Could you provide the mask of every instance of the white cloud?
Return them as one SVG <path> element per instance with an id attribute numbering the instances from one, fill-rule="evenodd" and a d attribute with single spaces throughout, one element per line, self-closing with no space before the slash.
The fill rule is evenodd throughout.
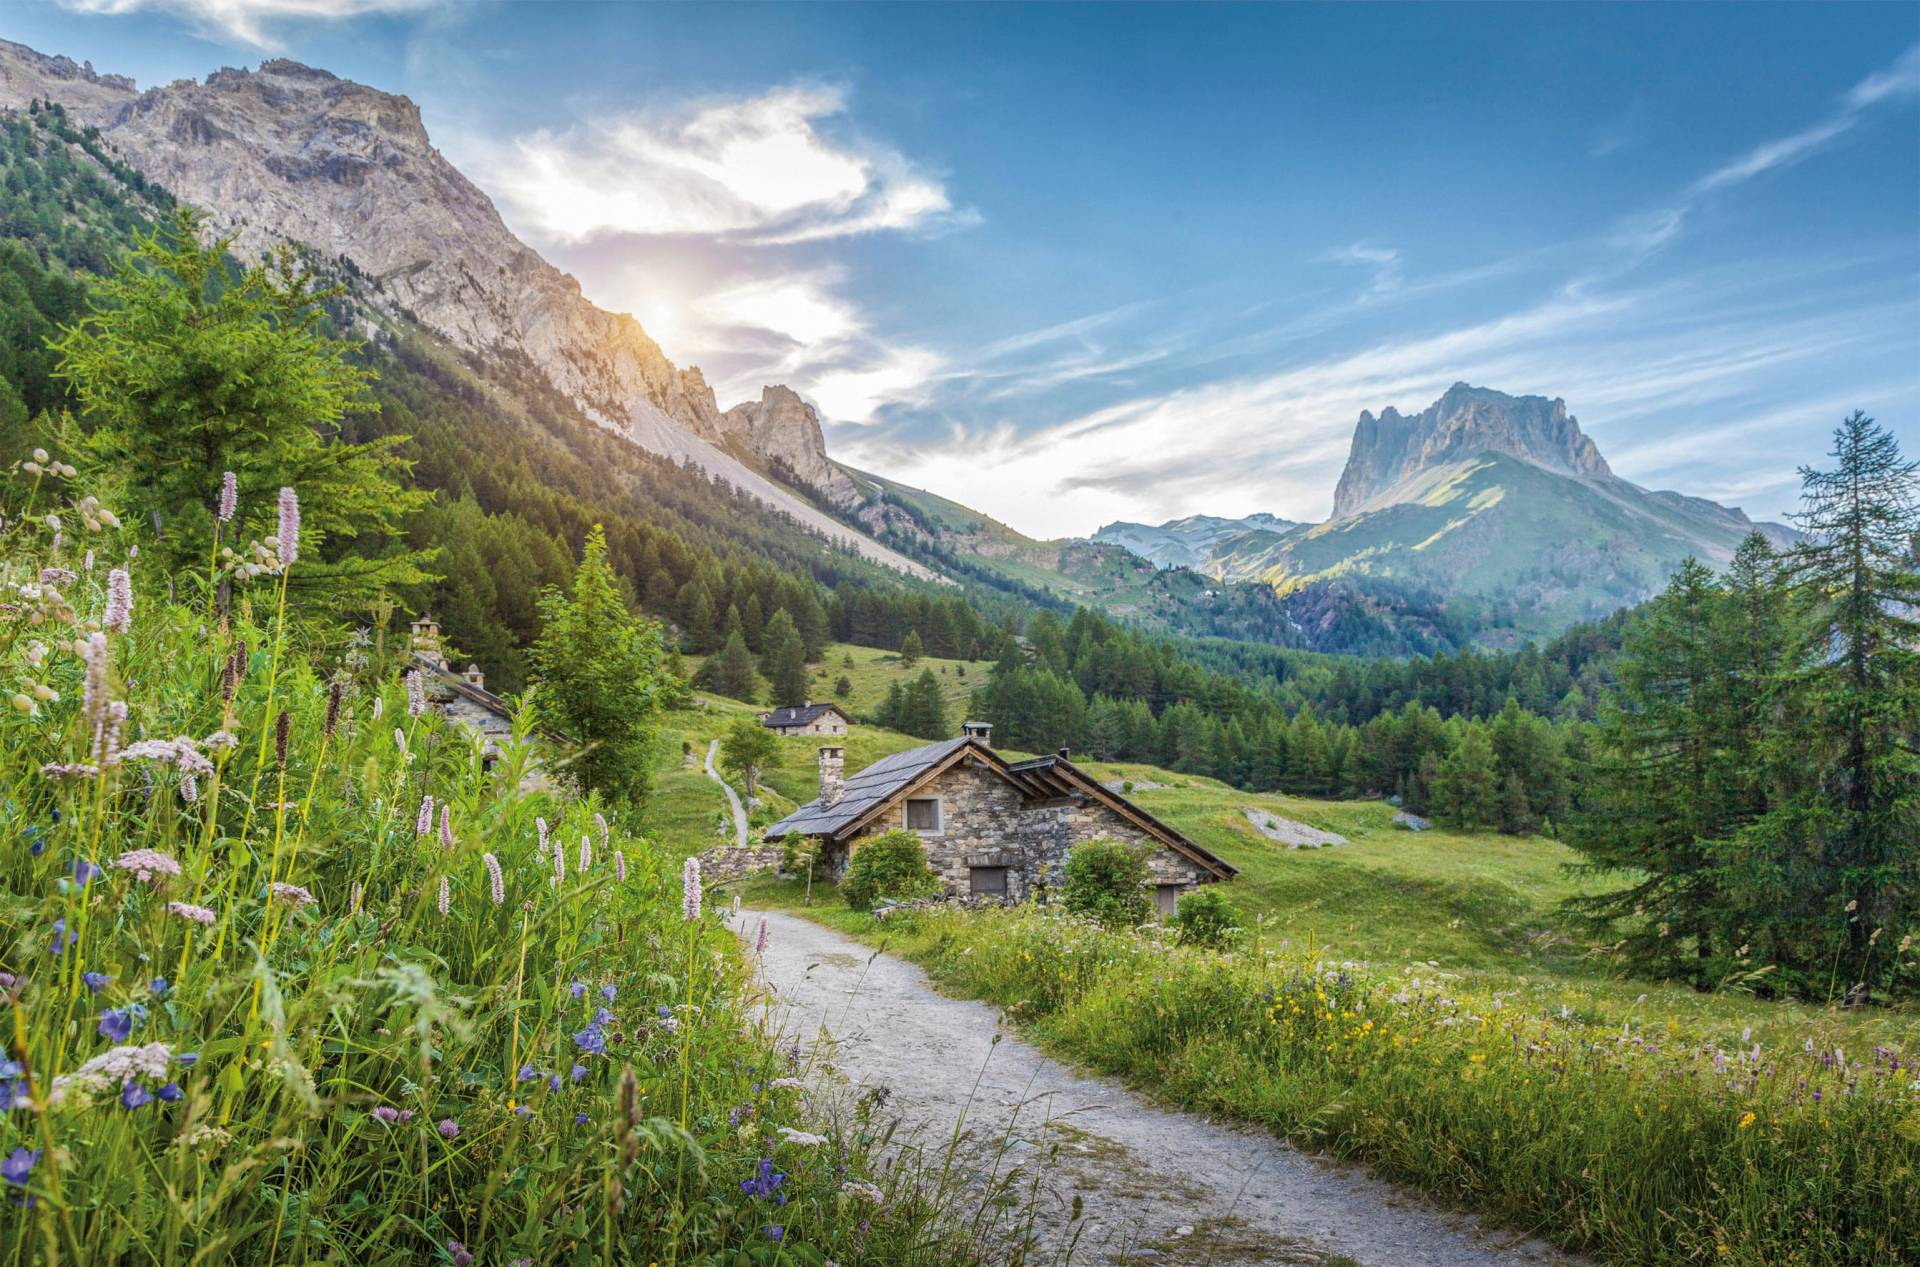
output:
<path id="1" fill-rule="evenodd" d="M 1364 267 L 1373 271 L 1370 293 L 1378 295 L 1391 293 L 1399 288 L 1402 278 L 1402 258 L 1399 249 L 1373 246 L 1357 242 L 1329 253 L 1326 258 L 1333 262 Z"/>
<path id="2" fill-rule="evenodd" d="M 262 50 L 279 51 L 283 44 L 269 28 L 299 22 L 348 20 L 372 14 L 395 13 L 416 13 L 447 6 L 453 0 L 58 0 L 63 8 L 82 13 L 115 16 L 144 11 L 168 13 L 188 23 L 196 32 L 207 38 L 241 43 Z"/>
<path id="3" fill-rule="evenodd" d="M 887 230 L 927 229 L 968 221 L 972 213 L 955 209 L 943 185 L 888 148 L 828 136 L 821 125 L 846 113 L 846 92 L 830 85 L 792 85 L 752 97 L 709 101 L 673 115 L 642 113 L 590 120 L 561 131 L 540 130 L 480 153 L 483 182 L 507 204 L 511 217 L 537 234 L 562 242 L 578 242 L 602 235 L 696 235 L 758 245 L 782 245 Z"/>

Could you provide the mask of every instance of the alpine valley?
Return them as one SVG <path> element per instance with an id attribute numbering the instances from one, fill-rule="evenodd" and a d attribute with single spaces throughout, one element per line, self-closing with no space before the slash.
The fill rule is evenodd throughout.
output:
<path id="1" fill-rule="evenodd" d="M 1361 414 L 1331 520 L 1308 525 L 1261 513 L 1240 520 L 1198 515 L 1156 526 L 1110 523 L 1087 539 L 1036 540 L 951 500 L 840 464 L 828 455 L 816 407 L 782 384 L 723 409 L 697 366 L 678 366 L 631 316 L 605 311 L 509 230 L 487 196 L 434 148 L 413 102 L 286 59 L 153 87 L 0 40 L 0 114 L 39 117 L 40 141 L 134 208 L 133 226 L 176 198 L 202 208 L 242 257 L 288 243 L 345 286 L 342 313 L 378 357 L 407 365 L 480 402 L 522 462 L 535 453 L 593 464 L 616 502 L 669 483 L 704 483 L 752 507 L 744 513 L 685 513 L 733 550 L 805 563 L 828 585 L 846 571 L 1048 605 L 1088 604 L 1152 630 L 1243 639 L 1313 650 L 1400 655 L 1537 640 L 1650 596 L 1685 556 L 1723 563 L 1754 525 L 1740 511 L 1671 492 L 1652 492 L 1616 477 L 1562 402 L 1457 384 L 1419 414 Z M 468 492 L 486 481 L 482 471 L 426 471 L 427 482 Z M 110 250 L 55 252 L 72 271 L 103 268 Z M 68 196 L 67 229 L 88 218 Z M 32 239 L 36 226 L 12 224 L 9 236 Z M 623 456 L 588 433 L 624 441 Z"/>

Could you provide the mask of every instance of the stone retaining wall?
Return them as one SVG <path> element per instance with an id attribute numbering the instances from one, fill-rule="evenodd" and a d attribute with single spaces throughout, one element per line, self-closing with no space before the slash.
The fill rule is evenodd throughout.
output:
<path id="1" fill-rule="evenodd" d="M 777 845 L 763 845 L 755 847 L 723 846 L 711 849 L 699 855 L 702 877 L 708 884 L 732 881 L 754 873 L 779 869 L 784 849 Z"/>

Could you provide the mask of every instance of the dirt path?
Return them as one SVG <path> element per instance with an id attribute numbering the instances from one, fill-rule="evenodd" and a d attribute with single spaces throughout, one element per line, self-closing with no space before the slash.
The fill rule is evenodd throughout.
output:
<path id="1" fill-rule="evenodd" d="M 732 787 L 715 769 L 715 760 L 721 741 L 716 739 L 711 742 L 706 754 L 704 767 L 706 774 L 722 787 L 730 806 L 735 828 L 735 845 L 745 849 L 748 839 L 748 819 L 740 798 Z"/>
<path id="2" fill-rule="evenodd" d="M 1038 1232 L 1047 1262 L 1077 1234 L 1072 1205 L 1082 1203 L 1073 1263 L 1263 1264 L 1386 1267 L 1562 1267 L 1576 1263 L 1545 1245 L 1510 1233 L 1483 1231 L 1472 1217 L 1448 1213 L 1356 1171 L 1313 1159 L 1268 1135 L 1157 1108 L 1111 1080 L 1078 1075 L 1005 1030 L 991 1005 L 940 996 L 919 969 L 801 918 L 769 913 L 770 941 L 761 970 L 782 1028 L 856 1087 L 886 1086 L 915 1140 L 933 1152 L 945 1146 L 964 1114 L 965 1162 L 982 1178 L 1022 1164 L 1044 1168 Z M 757 926 L 758 911 L 741 915 L 743 936 Z"/>

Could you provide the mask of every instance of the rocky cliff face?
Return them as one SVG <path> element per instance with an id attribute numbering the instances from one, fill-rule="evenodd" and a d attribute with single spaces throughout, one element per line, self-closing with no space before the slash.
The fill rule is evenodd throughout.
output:
<path id="1" fill-rule="evenodd" d="M 829 468 L 817 420 L 793 433 L 771 423 L 724 426 L 713 394 L 697 368 L 677 368 L 631 316 L 604 311 L 583 298 L 578 284 L 512 235 L 489 199 L 432 146 L 414 102 L 291 61 L 271 59 L 253 71 L 230 69 L 140 92 L 131 81 L 0 40 L 0 107 L 22 107 L 35 98 L 60 102 L 79 123 L 92 124 L 145 176 L 209 213 L 217 229 L 238 234 L 236 249 L 247 256 L 280 241 L 295 241 L 352 264 L 365 298 L 387 312 L 410 317 L 471 353 L 523 355 L 594 421 L 659 454 L 693 463 L 879 561 L 922 574 L 925 570 L 835 521 L 715 447 L 730 435 L 779 438 L 778 452 L 801 479 Z"/>
<path id="2" fill-rule="evenodd" d="M 1377 417 L 1366 411 L 1361 412 L 1347 463 L 1335 492 L 1335 519 L 1391 503 L 1390 492 L 1407 477 L 1440 465 L 1488 453 L 1508 454 L 1557 473 L 1589 478 L 1611 478 L 1612 474 L 1596 446 L 1567 411 L 1564 400 L 1512 395 L 1457 382 L 1439 400 L 1417 415 L 1402 415 L 1389 406 Z"/>
<path id="3" fill-rule="evenodd" d="M 827 457 L 818 412 L 789 387 L 777 385 L 764 388 L 760 401 L 738 404 L 718 416 L 720 438 L 739 444 L 765 460 L 790 481 L 818 491 L 839 508 L 852 509 L 864 500 L 852 477 Z"/>

